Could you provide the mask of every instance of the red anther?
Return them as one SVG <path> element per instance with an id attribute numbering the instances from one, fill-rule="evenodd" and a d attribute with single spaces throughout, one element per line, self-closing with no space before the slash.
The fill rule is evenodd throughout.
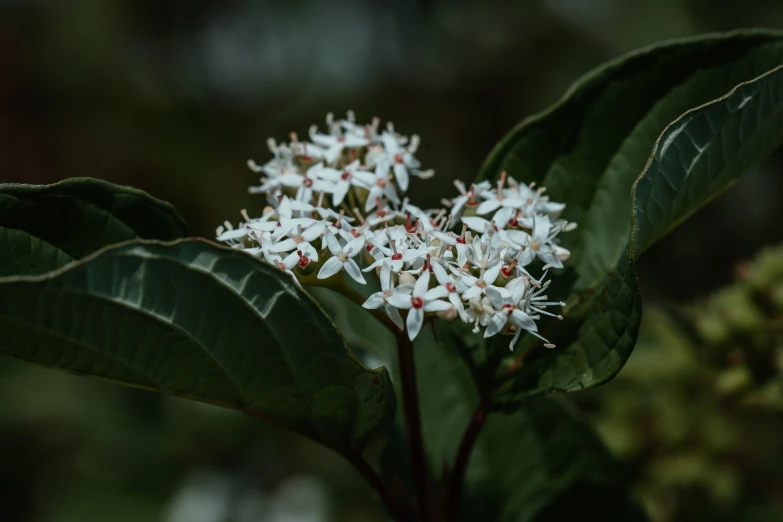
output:
<path id="1" fill-rule="evenodd" d="M 403 158 L 400 154 L 396 154 L 394 157 L 394 161 L 399 164 L 403 163 Z"/>
<path id="2" fill-rule="evenodd" d="M 503 306 L 503 312 L 504 310 L 507 314 L 508 315 L 512 315 L 512 314 L 514 310 L 514 306 L 509 304 L 507 304 Z"/>
<path id="3" fill-rule="evenodd" d="M 310 262 L 310 261 L 307 257 L 303 255 L 301 250 L 298 250 L 297 253 L 299 255 L 299 259 L 297 263 L 298 267 L 304 268 L 308 266 Z"/>
<path id="4" fill-rule="evenodd" d="M 417 297 L 413 297 L 411 300 L 411 304 L 414 309 L 418 309 L 422 308 L 423 304 L 423 302 L 421 298 Z"/>
<path id="5" fill-rule="evenodd" d="M 351 230 L 351 232 L 352 236 L 356 238 L 360 237 L 360 232 L 356 229 L 355 228 Z"/>
<path id="6" fill-rule="evenodd" d="M 450 283 L 447 283 L 443 286 L 451 293 L 456 292 L 456 287 L 453 283 L 449 282 Z"/>
<path id="7" fill-rule="evenodd" d="M 513 274 L 513 270 L 516 266 L 518 264 L 518 260 L 517 259 L 513 259 L 511 263 L 506 267 L 503 267 L 501 270 L 502 275 L 506 278 L 511 278 Z"/>
<path id="8" fill-rule="evenodd" d="M 394 261 L 402 259 L 403 256 L 402 253 L 396 253 L 392 255 L 391 259 Z"/>
<path id="9" fill-rule="evenodd" d="M 341 175 L 341 179 L 345 181 L 347 181 L 350 177 L 351 176 L 350 172 L 346 171 L 344 171 Z"/>

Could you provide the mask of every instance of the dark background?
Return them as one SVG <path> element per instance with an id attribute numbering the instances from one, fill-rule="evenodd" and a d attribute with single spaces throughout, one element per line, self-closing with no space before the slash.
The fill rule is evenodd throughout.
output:
<path id="1" fill-rule="evenodd" d="M 246 194 L 255 177 L 245 166 L 246 159 L 267 160 L 266 137 L 285 140 L 290 130 L 303 134 L 329 111 L 339 115 L 352 108 L 360 121 L 376 116 L 393 121 L 401 133 L 421 135 L 420 160 L 437 171 L 434 180 L 413 182 L 410 195 L 421 207 L 435 206 L 443 195 L 453 193 L 452 179 L 471 180 L 490 148 L 518 121 L 556 101 L 574 80 L 607 59 L 664 39 L 744 27 L 783 27 L 783 1 L 627 0 L 459 1 L 326 1 L 0 0 L 0 182 L 48 183 L 74 176 L 91 176 L 138 187 L 174 204 L 190 223 L 192 234 L 211 237 L 222 220 L 238 221 L 241 207 L 258 214 L 264 202 Z M 381 520 L 368 489 L 340 458 L 306 441 L 233 413 L 3 361 L 0 365 L 0 507 L 10 521 L 155 520 L 169 522 Z M 698 297 L 730 281 L 737 262 L 783 239 L 781 154 L 771 158 L 646 255 L 639 268 L 644 296 L 650 302 L 678 302 Z"/>

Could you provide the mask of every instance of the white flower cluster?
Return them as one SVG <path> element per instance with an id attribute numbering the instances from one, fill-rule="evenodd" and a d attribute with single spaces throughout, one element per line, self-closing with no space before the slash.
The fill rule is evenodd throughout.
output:
<path id="1" fill-rule="evenodd" d="M 299 283 L 330 278 L 343 271 L 358 283 L 366 284 L 364 274 L 371 272 L 379 277 L 380 290 L 368 297 L 363 307 L 383 310 L 392 322 L 414 340 L 428 316 L 449 320 L 460 318 L 488 337 L 501 333 L 513 334 L 512 349 L 523 329 L 542 339 L 547 347 L 555 347 L 538 333 L 536 321 L 543 315 L 563 318 L 545 309 L 565 303 L 548 301 L 545 293 L 550 281 L 544 281 L 550 267 L 560 268 L 571 254 L 555 242 L 559 233 L 572 230 L 577 225 L 558 219 L 565 205 L 549 201 L 543 188 L 520 184 L 504 173 L 495 186 L 486 181 L 469 186 L 454 182 L 461 195 L 443 202 L 445 209 L 423 210 L 411 204 L 404 195 L 411 177 L 430 178 L 414 157 L 419 143 L 418 136 L 406 137 L 396 133 L 392 125 L 380 131 L 378 118 L 368 125 L 358 125 L 351 112 L 346 119 L 338 121 L 327 115 L 328 133 L 320 133 L 315 126 L 310 129 L 310 141 L 302 141 L 293 133 L 289 144 L 268 143 L 274 158 L 262 166 L 248 162 L 253 172 L 262 173 L 261 185 L 249 188 L 251 193 L 265 194 L 269 203 L 260 218 L 251 218 L 242 210 L 244 221 L 236 228 L 227 222 L 217 230 L 217 239 L 257 256 L 293 275 Z M 535 279 L 528 270 L 539 259 L 542 275 Z M 459 232 L 448 231 L 454 225 Z"/>

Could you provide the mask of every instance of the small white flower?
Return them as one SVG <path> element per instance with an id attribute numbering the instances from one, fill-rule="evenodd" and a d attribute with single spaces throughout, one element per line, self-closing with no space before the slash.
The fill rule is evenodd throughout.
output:
<path id="1" fill-rule="evenodd" d="M 533 318 L 518 307 L 528 287 L 527 283 L 521 279 L 523 283 L 514 285 L 511 291 L 502 291 L 496 288 L 490 288 L 486 290 L 487 297 L 496 311 L 493 315 L 484 333 L 484 337 L 491 337 L 498 333 L 509 323 L 513 324 L 517 329 L 509 347 L 512 351 L 522 330 L 536 334 L 537 326 Z"/>
<path id="2" fill-rule="evenodd" d="M 353 259 L 361 250 L 364 247 L 365 241 L 363 237 L 357 238 L 342 247 L 338 240 L 330 230 L 327 230 L 325 236 L 328 247 L 333 256 L 328 259 L 321 268 L 317 277 L 319 279 L 324 279 L 332 276 L 344 269 L 353 279 L 362 284 L 367 284 L 357 264 Z"/>
<path id="3" fill-rule="evenodd" d="M 462 300 L 461 295 L 470 288 L 459 278 L 450 277 L 446 270 L 436 261 L 432 260 L 430 263 L 432 270 L 439 284 L 431 290 L 432 294 L 441 297 L 447 297 L 449 301 L 456 309 L 460 317 L 465 316 L 465 309 Z"/>
<path id="4" fill-rule="evenodd" d="M 389 268 L 388 264 L 384 263 L 381 268 L 380 279 L 381 291 L 370 295 L 362 306 L 368 309 L 375 309 L 383 307 L 388 317 L 402 330 L 404 330 L 404 324 L 398 308 L 388 302 L 388 299 L 397 295 L 410 296 L 413 290 L 413 285 L 401 285 L 395 288 L 394 285 L 394 274 Z"/>
<path id="5" fill-rule="evenodd" d="M 533 218 L 533 225 L 532 236 L 520 231 L 509 231 L 509 235 L 516 241 L 525 248 L 521 251 L 517 257 L 520 266 L 523 267 L 528 265 L 537 257 L 547 264 L 551 265 L 556 268 L 563 268 L 562 260 L 556 255 L 555 249 L 551 242 L 557 231 L 550 235 L 551 223 L 548 216 L 544 215 L 538 215 Z"/>
<path id="6" fill-rule="evenodd" d="M 463 283 L 468 287 L 463 293 L 463 299 L 469 300 L 471 298 L 480 296 L 485 293 L 487 288 L 496 288 L 492 286 L 499 276 L 502 265 L 498 262 L 486 270 L 482 270 L 480 278 L 478 278 L 466 272 L 462 272 L 452 267 L 452 271 L 459 279 Z"/>
<path id="7" fill-rule="evenodd" d="M 390 173 L 388 164 L 384 162 L 379 162 L 376 167 L 375 175 L 372 182 L 365 206 L 365 212 L 368 212 L 377 206 L 378 201 L 384 198 L 396 204 L 400 202 L 392 181 L 389 176 Z"/>
<path id="8" fill-rule="evenodd" d="M 313 125 L 310 129 L 310 137 L 313 142 L 326 149 L 324 157 L 328 164 L 333 164 L 341 156 L 342 152 L 345 148 L 355 148 L 369 145 L 369 140 L 358 136 L 353 133 L 341 133 L 339 125 L 332 125 L 332 134 L 329 135 L 317 133 L 317 126 Z"/>
<path id="9" fill-rule="evenodd" d="M 309 258 L 314 261 L 318 260 L 317 250 L 311 243 L 322 234 L 326 226 L 324 222 L 318 222 L 303 231 L 301 226 L 298 226 L 294 229 L 288 232 L 289 237 L 275 243 L 269 247 L 269 251 L 274 253 L 289 252 L 295 250 L 300 250 Z"/>
<path id="10" fill-rule="evenodd" d="M 375 182 L 375 174 L 358 169 L 360 165 L 357 160 L 339 170 L 330 168 L 323 168 L 318 174 L 321 178 L 326 180 L 334 184 L 332 192 L 332 205 L 339 206 L 342 202 L 352 186 L 358 186 L 370 190 Z"/>
<path id="11" fill-rule="evenodd" d="M 392 166 L 397 183 L 403 192 L 407 190 L 409 183 L 409 175 L 420 167 L 420 162 L 414 158 L 410 148 L 405 148 L 397 137 L 392 132 L 384 132 L 381 136 L 385 151 L 387 160 Z M 415 138 L 416 143 L 419 140 Z"/>
<path id="12" fill-rule="evenodd" d="M 435 312 L 449 309 L 452 305 L 444 301 L 439 301 L 437 295 L 441 292 L 436 289 L 428 291 L 429 279 L 430 279 L 429 272 L 425 270 L 416 282 L 411 296 L 403 295 L 393 295 L 387 299 L 388 302 L 399 309 L 407 309 L 409 310 L 406 322 L 408 333 L 410 340 L 414 340 L 421 328 L 425 312 Z"/>

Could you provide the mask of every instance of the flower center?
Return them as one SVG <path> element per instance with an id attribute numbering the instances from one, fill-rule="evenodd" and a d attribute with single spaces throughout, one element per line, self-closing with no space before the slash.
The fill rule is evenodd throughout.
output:
<path id="1" fill-rule="evenodd" d="M 346 253 L 344 252 L 340 252 L 337 256 L 337 257 L 341 262 L 345 263 L 348 259 L 348 257 Z"/>
<path id="2" fill-rule="evenodd" d="M 396 154 L 394 157 L 394 161 L 399 164 L 403 163 L 403 159 L 401 155 L 400 154 Z"/>
<path id="3" fill-rule="evenodd" d="M 418 309 L 422 308 L 423 304 L 423 302 L 421 298 L 417 297 L 413 297 L 411 300 L 411 304 L 414 309 Z"/>
<path id="4" fill-rule="evenodd" d="M 382 178 L 378 178 L 376 181 L 376 185 L 381 188 L 384 188 L 386 185 L 386 180 Z"/>
<path id="5" fill-rule="evenodd" d="M 479 288 L 484 289 L 487 285 L 487 284 L 483 279 L 482 281 L 481 279 L 476 282 L 476 286 Z"/>
<path id="6" fill-rule="evenodd" d="M 449 282 L 450 283 L 447 283 L 443 286 L 451 293 L 456 292 L 456 288 L 454 284 Z"/>
<path id="7" fill-rule="evenodd" d="M 303 255 L 301 251 L 297 251 L 298 256 L 299 254 L 299 259 L 297 263 L 299 267 L 303 268 L 307 267 L 310 262 L 310 261 L 307 257 Z"/>
<path id="8" fill-rule="evenodd" d="M 338 142 L 340 143 L 344 143 L 345 141 L 345 137 L 343 136 L 339 136 L 337 139 Z"/>
<path id="9" fill-rule="evenodd" d="M 394 261 L 402 259 L 403 256 L 402 253 L 394 253 L 391 258 Z"/>
<path id="10" fill-rule="evenodd" d="M 357 229 L 353 229 L 350 231 L 353 237 L 357 238 L 361 235 Z"/>
<path id="11" fill-rule="evenodd" d="M 308 188 L 312 186 L 313 184 L 313 180 L 309 178 L 305 178 L 304 182 L 303 180 L 303 185 Z"/>
<path id="12" fill-rule="evenodd" d="M 346 171 L 342 173 L 341 178 L 341 179 L 345 181 L 349 180 L 350 176 L 351 176 L 349 172 Z"/>
<path id="13" fill-rule="evenodd" d="M 301 235 L 297 235 L 293 237 L 293 239 L 297 244 L 303 242 L 304 240 L 303 236 Z"/>
<path id="14" fill-rule="evenodd" d="M 534 239 L 529 242 L 529 246 L 532 250 L 537 251 L 540 249 L 541 245 L 539 241 L 535 239 Z"/>
<path id="15" fill-rule="evenodd" d="M 509 304 L 505 304 L 503 307 L 503 311 L 508 315 L 512 315 L 512 314 L 514 310 L 514 306 Z"/>

